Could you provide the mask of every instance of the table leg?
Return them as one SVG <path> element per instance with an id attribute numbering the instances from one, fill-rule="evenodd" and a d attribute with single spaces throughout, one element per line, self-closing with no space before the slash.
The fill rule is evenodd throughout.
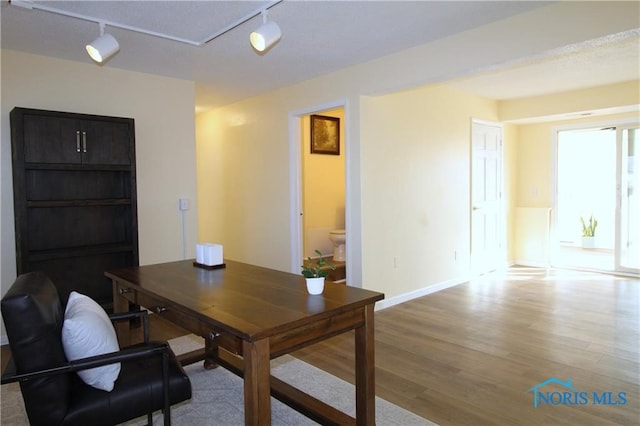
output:
<path id="1" fill-rule="evenodd" d="M 215 343 L 215 335 L 211 335 L 204 339 L 205 345 L 205 351 L 204 368 L 209 370 L 214 369 L 218 367 L 218 365 L 215 360 L 218 354 L 218 346 L 216 341 Z"/>
<path id="2" fill-rule="evenodd" d="M 117 284 L 117 280 L 113 279 L 112 282 L 112 287 L 113 307 L 114 313 L 124 313 L 129 312 L 129 301 L 120 295 Z M 125 347 L 130 345 L 130 325 L 129 321 L 119 321 L 114 324 L 120 347 Z"/>
<path id="3" fill-rule="evenodd" d="M 243 341 L 243 348 L 244 370 L 244 393 L 245 415 L 245 425 L 270 425 L 271 419 L 270 380 L 270 346 L 269 339 L 268 338 L 253 342 Z"/>
<path id="4" fill-rule="evenodd" d="M 364 325 L 355 329 L 355 353 L 356 375 L 356 425 L 375 425 L 375 356 L 374 321 L 374 304 L 365 306 L 365 321 Z"/>

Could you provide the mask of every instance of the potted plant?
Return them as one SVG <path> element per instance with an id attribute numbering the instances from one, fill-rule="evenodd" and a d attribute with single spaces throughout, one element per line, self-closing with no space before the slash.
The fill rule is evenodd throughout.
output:
<path id="1" fill-rule="evenodd" d="M 325 259 L 320 251 L 316 249 L 315 253 L 319 256 L 316 262 L 309 257 L 307 259 L 307 263 L 302 265 L 302 274 L 305 278 L 308 292 L 313 295 L 322 293 L 324 288 L 324 281 L 330 270 L 335 270 L 335 265 Z"/>
<path id="2" fill-rule="evenodd" d="M 598 223 L 598 221 L 592 216 L 590 216 L 589 221 L 585 221 L 583 217 L 580 218 L 582 226 L 582 244 L 583 248 L 595 248 L 595 233 Z"/>

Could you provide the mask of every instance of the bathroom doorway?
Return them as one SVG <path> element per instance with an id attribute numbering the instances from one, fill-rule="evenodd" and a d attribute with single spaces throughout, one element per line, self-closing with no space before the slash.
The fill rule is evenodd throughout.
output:
<path id="1" fill-rule="evenodd" d="M 299 135 L 297 146 L 292 146 L 292 158 L 297 159 L 296 164 L 291 164 L 292 171 L 296 171 L 297 182 L 292 189 L 298 199 L 293 202 L 297 207 L 292 226 L 292 237 L 293 253 L 292 268 L 298 268 L 309 257 L 314 258 L 318 257 L 315 251 L 320 251 L 323 257 L 333 258 L 334 244 L 329 238 L 331 231 L 346 229 L 346 163 L 345 108 L 341 105 L 326 107 L 297 115 L 295 121 L 297 128 L 291 129 Z M 329 147 L 319 145 L 318 131 L 316 127 L 316 146 L 312 147 L 312 115 L 315 122 L 326 122 L 337 129 L 336 142 Z M 346 276 L 346 261 L 337 261 L 338 271 L 330 276 L 335 280 L 343 280 Z"/>

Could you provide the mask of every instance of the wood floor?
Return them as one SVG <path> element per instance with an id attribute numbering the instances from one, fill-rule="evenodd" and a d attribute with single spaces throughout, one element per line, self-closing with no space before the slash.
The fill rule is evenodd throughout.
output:
<path id="1" fill-rule="evenodd" d="M 640 425 L 640 340 L 639 329 L 640 281 L 606 275 L 568 271 L 553 271 L 525 268 L 512 268 L 508 272 L 485 277 L 383 310 L 376 312 L 376 394 L 440 425 Z M 346 334 L 295 352 L 294 356 L 353 383 L 353 334 Z M 168 339 L 182 335 L 184 331 L 154 317 L 151 324 L 152 339 Z M 529 389 L 553 377 L 565 383 L 570 378 L 574 392 L 556 383 L 538 389 L 549 396 L 551 403 L 542 402 L 535 409 L 533 393 Z M 3 365 L 7 351 L 2 347 Z"/>
<path id="2" fill-rule="evenodd" d="M 486 425 L 573 424 L 577 425 L 640 424 L 639 366 L 640 362 L 639 309 L 640 281 L 589 273 L 513 268 L 508 273 L 486 277 L 399 305 L 376 313 L 376 371 L 377 395 L 441 425 Z M 297 352 L 296 357 L 352 382 L 353 339 L 341 336 Z M 587 392 L 588 405 L 533 405 L 533 394 L 527 390 L 553 377 L 565 382 L 570 378 L 573 386 L 579 392 Z M 609 405 L 593 404 L 593 393 L 612 392 L 612 402 L 617 401 L 618 392 L 625 392 L 626 405 Z M 561 393 L 569 390 L 557 385 L 549 385 L 540 391 Z M 572 401 L 585 402 L 571 392 Z"/>

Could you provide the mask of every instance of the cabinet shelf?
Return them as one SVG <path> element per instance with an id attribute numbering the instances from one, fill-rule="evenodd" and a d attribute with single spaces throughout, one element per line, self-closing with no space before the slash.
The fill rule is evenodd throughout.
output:
<path id="1" fill-rule="evenodd" d="M 132 200 L 128 198 L 121 198 L 117 199 L 102 199 L 62 200 L 31 200 L 27 201 L 27 208 L 40 208 L 63 207 L 74 207 L 97 206 L 114 206 L 131 205 Z"/>
<path id="2" fill-rule="evenodd" d="M 131 166 L 127 165 L 92 164 L 60 164 L 52 163 L 24 163 L 25 170 L 40 170 L 63 171 L 115 171 L 113 172 L 122 171 L 130 171 Z"/>
<path id="3" fill-rule="evenodd" d="M 28 255 L 28 260 L 31 262 L 38 262 L 46 260 L 69 258 L 76 258 L 125 252 L 132 252 L 134 249 L 133 245 L 129 243 L 120 243 L 116 244 L 112 244 L 91 246 L 75 247 L 59 249 L 52 249 L 35 251 L 31 251 Z"/>

